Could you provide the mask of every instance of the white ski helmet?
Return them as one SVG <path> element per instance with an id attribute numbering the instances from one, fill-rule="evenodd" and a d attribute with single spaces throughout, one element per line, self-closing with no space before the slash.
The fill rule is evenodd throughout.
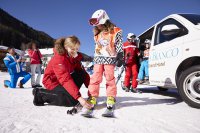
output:
<path id="1" fill-rule="evenodd" d="M 105 10 L 100 9 L 100 10 L 95 11 L 92 16 L 90 20 L 89 21 L 90 25 L 96 26 L 101 24 L 105 24 L 106 21 L 110 19 L 109 18 Z"/>
<path id="2" fill-rule="evenodd" d="M 136 37 L 136 35 L 132 33 L 128 33 L 127 38 L 127 39 L 131 39 Z"/>
<path id="3" fill-rule="evenodd" d="M 147 44 L 151 44 L 151 40 L 147 39 L 146 39 L 144 43 Z"/>

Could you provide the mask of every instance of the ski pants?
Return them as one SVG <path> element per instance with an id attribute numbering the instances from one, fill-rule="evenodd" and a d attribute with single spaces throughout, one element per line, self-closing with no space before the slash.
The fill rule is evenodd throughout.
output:
<path id="1" fill-rule="evenodd" d="M 100 83 L 102 82 L 103 76 L 103 72 L 106 80 L 106 92 L 107 96 L 117 97 L 116 96 L 117 92 L 117 88 L 115 82 L 114 71 L 115 65 L 109 64 L 95 64 L 94 67 L 94 71 L 93 75 L 92 75 L 90 80 L 90 84 L 88 88 L 89 90 L 89 94 L 90 92 L 91 96 L 98 97 L 99 95 Z"/>
<path id="2" fill-rule="evenodd" d="M 143 80 L 145 76 L 148 77 L 149 77 L 148 63 L 148 60 L 145 60 L 141 62 L 141 65 L 139 70 L 138 79 Z"/>
<path id="3" fill-rule="evenodd" d="M 137 88 L 138 82 L 136 80 L 138 76 L 138 69 L 137 64 L 129 64 L 126 66 L 125 73 L 124 86 L 129 88 L 130 86 L 130 81 L 132 78 L 132 86 L 133 88 Z"/>
<path id="4" fill-rule="evenodd" d="M 32 76 L 28 73 L 24 71 L 19 72 L 21 73 L 17 73 L 10 75 L 11 78 L 10 79 L 12 80 L 8 81 L 10 80 L 5 80 L 4 84 L 9 87 L 12 88 L 16 88 L 16 85 L 19 77 L 25 77 L 21 80 L 19 81 L 23 84 L 25 84 L 31 77 Z"/>
<path id="5" fill-rule="evenodd" d="M 42 99 L 41 102 L 44 103 L 48 103 L 50 105 L 62 106 L 66 106 L 69 107 L 74 106 L 78 104 L 78 100 L 74 99 L 62 85 L 60 85 L 56 86 L 53 90 L 42 89 L 39 89 L 39 90 L 37 94 Z M 75 72 L 71 74 L 72 77 L 74 81 L 78 88 L 82 88 L 81 87 L 84 81 L 84 72 L 86 71 L 81 71 L 79 72 Z"/>

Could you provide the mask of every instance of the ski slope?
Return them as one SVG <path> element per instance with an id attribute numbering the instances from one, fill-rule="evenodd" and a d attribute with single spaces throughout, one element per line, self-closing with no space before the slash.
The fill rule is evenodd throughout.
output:
<path id="1" fill-rule="evenodd" d="M 90 119 L 82 117 L 80 113 L 72 116 L 66 113 L 70 107 L 65 107 L 47 106 L 37 107 L 32 104 L 33 99 L 32 92 L 32 88 L 30 88 L 30 81 L 26 84 L 24 89 L 16 88 L 17 89 L 4 88 L 3 83 L 3 79 L 9 79 L 9 74 L 0 72 L 0 133 L 134 133 L 183 133 L 200 133 L 200 128 L 199 124 L 200 120 L 200 110 L 192 108 L 185 104 L 180 98 L 176 90 L 172 90 L 165 92 L 158 91 L 156 87 L 143 86 L 139 86 L 143 92 L 142 94 L 135 94 L 122 91 L 119 82 L 118 86 L 118 94 L 115 114 L 116 118 L 105 118 L 101 116 L 105 109 L 106 104 L 105 103 L 106 98 L 105 91 L 105 80 L 101 85 L 97 108 L 94 113 L 95 117 Z M 81 91 L 82 95 L 87 99 L 87 89 L 82 85 Z"/>

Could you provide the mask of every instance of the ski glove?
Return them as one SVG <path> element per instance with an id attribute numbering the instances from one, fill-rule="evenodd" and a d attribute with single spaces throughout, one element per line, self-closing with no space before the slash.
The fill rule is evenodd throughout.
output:
<path id="1" fill-rule="evenodd" d="M 123 52 L 121 52 L 117 54 L 116 61 L 116 65 L 117 67 L 121 67 L 124 63 L 123 54 Z"/>

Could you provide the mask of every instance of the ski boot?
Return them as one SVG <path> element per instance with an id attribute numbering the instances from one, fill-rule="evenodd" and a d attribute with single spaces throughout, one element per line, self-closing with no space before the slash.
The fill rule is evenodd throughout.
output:
<path id="1" fill-rule="evenodd" d="M 7 80 L 4 80 L 4 86 L 5 88 L 9 88 L 8 87 L 5 83 Z"/>
<path id="2" fill-rule="evenodd" d="M 130 88 L 129 90 L 129 87 L 123 86 L 122 88 L 125 92 L 129 92 Z"/>
<path id="3" fill-rule="evenodd" d="M 96 97 L 91 96 L 91 98 L 90 96 L 87 100 L 87 102 L 93 105 L 93 108 L 97 103 Z"/>
<path id="4" fill-rule="evenodd" d="M 149 77 L 145 77 L 144 80 L 145 83 L 147 84 L 151 83 L 149 81 Z"/>
<path id="5" fill-rule="evenodd" d="M 36 106 L 44 106 L 44 100 L 42 98 L 41 94 L 38 92 L 40 91 L 39 88 L 34 88 L 32 91 L 33 97 L 34 95 L 33 104 Z"/>
<path id="6" fill-rule="evenodd" d="M 144 80 L 138 79 L 137 80 L 138 84 L 143 84 L 144 82 Z"/>
<path id="7" fill-rule="evenodd" d="M 134 93 L 142 93 L 142 91 L 141 91 L 136 88 L 131 88 L 131 92 Z"/>
<path id="8" fill-rule="evenodd" d="M 24 88 L 23 85 L 24 84 L 20 81 L 18 85 L 20 89 L 21 88 Z"/>
<path id="9" fill-rule="evenodd" d="M 108 96 L 107 99 L 107 103 L 106 101 L 107 105 L 107 108 L 114 108 L 114 106 L 116 102 L 115 98 L 111 96 Z"/>
<path id="10" fill-rule="evenodd" d="M 107 97 L 107 101 L 106 104 L 107 102 L 107 107 L 105 111 L 102 115 L 104 117 L 114 117 L 114 113 L 115 105 L 116 101 L 114 97 L 110 96 Z"/>
<path id="11" fill-rule="evenodd" d="M 85 109 L 81 115 L 88 118 L 93 118 L 94 117 L 93 110 L 94 112 L 94 108 L 97 103 L 97 101 L 95 97 L 92 96 L 88 98 L 87 101 L 88 103 L 92 104 L 92 108 L 90 109 Z"/>

